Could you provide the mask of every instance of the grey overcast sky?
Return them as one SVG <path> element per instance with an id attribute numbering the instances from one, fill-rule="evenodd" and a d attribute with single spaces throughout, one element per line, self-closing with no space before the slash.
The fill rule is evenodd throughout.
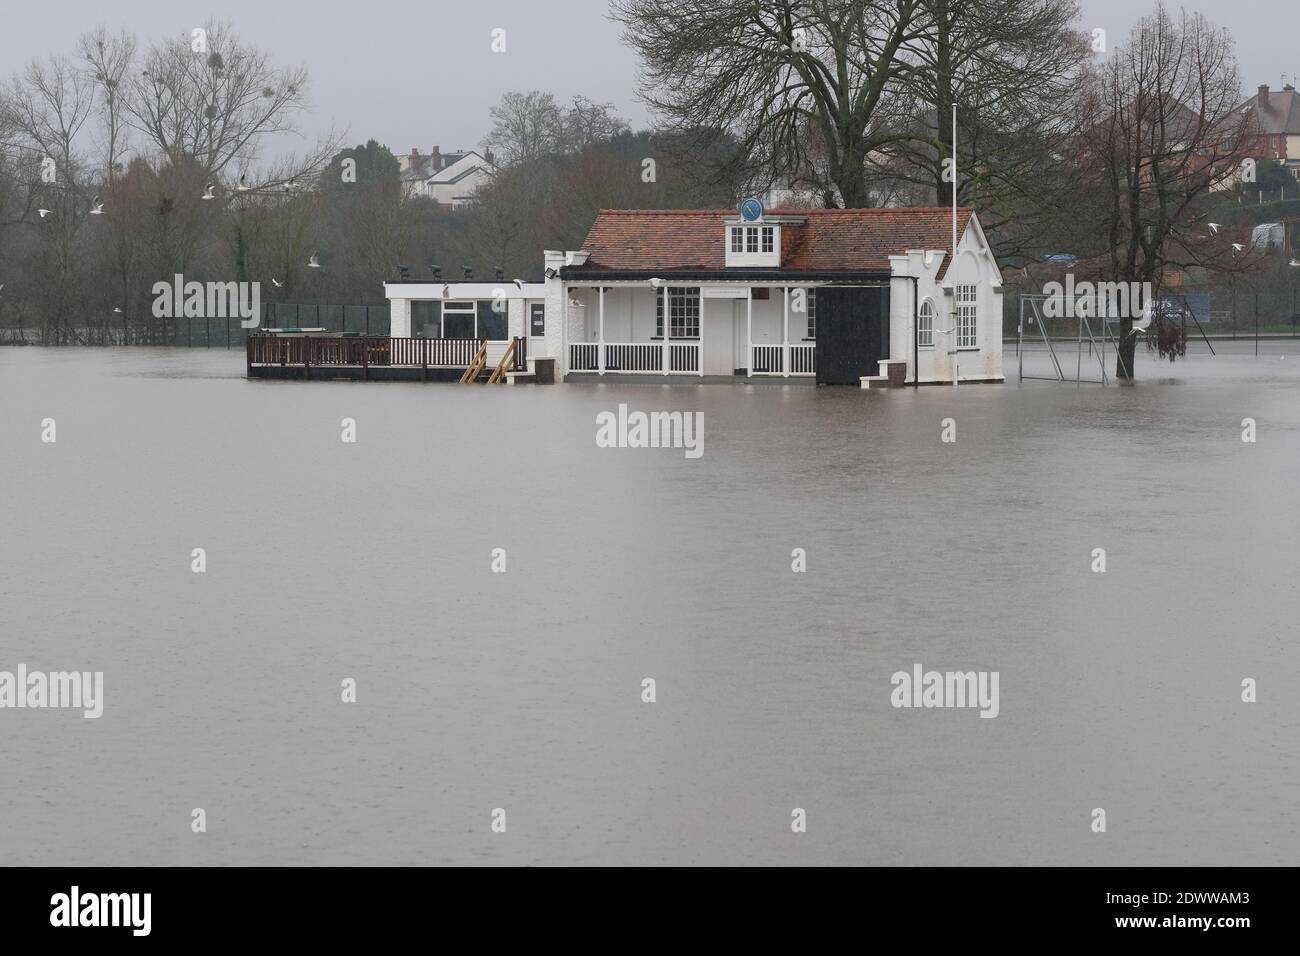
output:
<path id="1" fill-rule="evenodd" d="M 74 50 L 78 34 L 102 22 L 114 30 L 122 26 L 143 40 L 187 32 L 213 15 L 232 21 L 239 33 L 270 53 L 277 65 L 305 65 L 312 79 L 312 113 L 303 123 L 311 138 L 333 125 L 347 130 L 349 142 L 375 138 L 397 152 L 439 145 L 444 151 L 477 145 L 490 126 L 489 109 L 506 90 L 542 89 L 565 101 L 578 94 L 613 103 L 635 125 L 646 125 L 650 118 L 635 97 L 636 58 L 619 40 L 619 28 L 606 18 L 606 0 L 414 0 L 410 2 L 352 2 L 345 0 L 227 0 L 220 4 L 179 0 L 5 0 L 4 28 L 0 32 L 0 75 L 7 79 L 33 57 Z M 1185 5 L 1232 29 L 1247 91 L 1262 83 L 1280 87 L 1283 74 L 1300 73 L 1300 11 L 1295 0 L 1193 0 Z M 1151 10 L 1155 0 L 1083 0 L 1082 26 L 1105 28 L 1111 44 L 1120 41 L 1138 18 Z M 506 29 L 507 52 L 491 53 L 491 30 Z"/>

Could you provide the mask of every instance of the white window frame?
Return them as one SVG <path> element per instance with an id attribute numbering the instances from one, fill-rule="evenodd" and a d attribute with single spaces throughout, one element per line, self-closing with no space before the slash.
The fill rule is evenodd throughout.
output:
<path id="1" fill-rule="evenodd" d="M 759 267 L 780 265 L 780 227 L 775 224 L 750 224 L 728 225 L 725 244 L 727 267 L 755 266 Z"/>
<path id="2" fill-rule="evenodd" d="M 445 331 L 445 323 L 448 312 L 460 316 L 469 315 L 473 317 L 474 338 L 477 338 L 477 300 L 453 300 L 443 302 L 440 319 L 440 338 L 446 338 Z"/>
<path id="3" fill-rule="evenodd" d="M 693 340 L 700 340 L 701 311 L 701 289 L 697 287 L 667 287 L 667 294 L 669 317 L 669 327 L 672 339 Z M 656 326 L 654 339 L 662 340 L 664 332 L 663 320 L 664 294 L 656 290 Z M 694 334 L 686 334 L 693 323 Z"/>
<path id="4" fill-rule="evenodd" d="M 978 286 L 974 284 L 958 284 L 954 290 L 955 313 L 957 332 L 957 350 L 978 350 Z"/>
<path id="5" fill-rule="evenodd" d="M 923 300 L 918 313 L 917 342 L 919 348 L 934 348 L 934 320 L 936 312 L 935 302 L 932 298 L 927 297 Z"/>
<path id="6" fill-rule="evenodd" d="M 816 288 L 806 288 L 805 305 L 807 321 L 806 332 L 806 337 L 811 340 L 815 340 L 816 336 Z"/>

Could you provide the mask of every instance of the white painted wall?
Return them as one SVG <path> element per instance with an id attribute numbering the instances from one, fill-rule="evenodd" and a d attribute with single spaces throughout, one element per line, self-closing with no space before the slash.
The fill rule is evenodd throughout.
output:
<path id="1" fill-rule="evenodd" d="M 890 284 L 890 360 L 907 362 L 909 381 L 913 376 L 913 327 L 916 308 L 910 276 L 916 276 L 920 300 L 931 299 L 935 306 L 934 345 L 919 349 L 920 382 L 951 382 L 956 367 L 959 381 L 1002 381 L 1002 280 L 996 261 L 975 216 L 959 240 L 957 259 L 941 282 L 937 277 L 948 255 L 947 250 L 913 251 L 889 258 L 893 277 Z M 547 317 L 546 354 L 556 357 L 558 374 L 568 373 L 565 343 L 594 342 L 598 339 L 599 296 L 595 288 L 583 284 L 570 288 L 558 276 L 545 282 Z M 655 299 L 660 293 L 645 284 L 605 287 L 604 340 L 608 343 L 653 341 L 655 329 Z M 782 285 L 771 287 L 770 299 L 752 301 L 752 343 L 780 345 L 785 305 Z M 972 283 L 978 287 L 976 348 L 956 351 L 955 285 Z M 735 366 L 745 366 L 745 301 L 705 298 L 702 321 L 709 322 L 710 317 L 733 324 Z M 791 345 L 807 344 L 807 315 L 790 309 L 788 316 L 788 340 Z M 546 267 L 557 271 L 569 262 L 565 252 L 546 251 Z"/>
<path id="2" fill-rule="evenodd" d="M 1003 381 L 1002 358 L 1002 283 L 996 260 L 985 241 L 975 217 L 959 240 L 956 260 L 941 281 L 936 278 L 948 254 L 945 250 L 911 251 L 904 255 L 890 257 L 893 276 L 891 283 L 890 334 L 891 360 L 908 362 L 908 379 L 913 377 L 913 330 L 915 309 L 909 276 L 916 276 L 919 301 L 932 300 L 935 306 L 934 346 L 918 350 L 921 383 L 952 382 L 955 365 L 959 381 Z M 974 284 L 978 287 L 977 304 L 976 349 L 956 351 L 957 332 L 945 333 L 957 325 L 954 288 L 959 284 Z"/>
<path id="3" fill-rule="evenodd" d="M 542 283 L 524 283 L 522 288 L 511 282 L 441 282 L 385 283 L 385 293 L 390 301 L 390 336 L 395 337 L 409 337 L 411 333 L 411 302 L 416 301 L 431 301 L 496 300 L 499 296 L 506 304 L 509 337 L 522 336 L 527 333 L 527 302 L 544 300 L 546 289 Z M 530 357 L 535 357 L 532 347 L 530 340 Z"/>
<path id="4" fill-rule="evenodd" d="M 565 331 L 567 313 L 566 302 L 567 297 L 563 282 L 558 276 L 558 271 L 565 263 L 565 252 L 556 250 L 544 250 L 544 267 L 547 272 L 556 273 L 553 278 L 545 279 L 543 296 L 546 306 L 547 317 L 544 344 L 545 351 L 533 357 L 552 357 L 556 359 L 556 369 L 557 381 L 562 381 L 562 376 L 568 372 L 568 355 L 563 343 L 577 340 Z"/>
<path id="5" fill-rule="evenodd" d="M 651 342 L 656 330 L 656 296 L 663 294 L 648 287 L 606 286 L 604 307 L 605 342 Z M 579 304 L 571 308 L 571 342 L 596 342 L 599 324 L 599 296 L 594 288 L 578 287 L 568 289 L 569 298 Z M 770 289 L 770 299 L 753 301 L 753 340 L 755 344 L 781 344 L 782 337 L 783 290 L 778 287 Z M 705 298 L 702 309 L 703 321 L 708 322 L 711 317 L 723 317 L 730 323 L 734 314 L 745 316 L 745 299 L 732 300 Z M 806 344 L 807 315 L 791 309 L 789 316 L 789 341 L 793 344 Z"/>
<path id="6" fill-rule="evenodd" d="M 398 338 L 409 337 L 411 332 L 411 314 L 410 299 L 405 297 L 397 297 L 390 295 L 390 336 Z"/>

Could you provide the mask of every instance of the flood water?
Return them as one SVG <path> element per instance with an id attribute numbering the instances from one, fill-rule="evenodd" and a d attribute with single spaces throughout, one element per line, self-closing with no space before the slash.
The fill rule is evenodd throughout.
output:
<path id="1" fill-rule="evenodd" d="M 1300 857 L 1300 655 L 1296 648 L 1300 612 L 1300 350 L 1292 341 L 1228 344 L 1170 367 L 1141 355 L 1137 388 L 1015 383 L 1013 348 L 1007 349 L 1008 385 L 871 392 L 790 387 L 615 385 L 532 387 L 246 381 L 239 351 L 0 348 L 0 669 L 103 671 L 103 717 L 56 709 L 0 709 L 0 860 L 13 864 L 1295 864 Z M 596 447 L 596 414 L 618 408 L 703 412 L 705 453 Z M 999 672 L 999 712 L 891 707 L 892 673 L 933 670 Z M 356 419 L 357 443 L 340 441 L 341 419 Z M 806 549 L 807 573 L 791 573 L 792 549 Z M 1258 681 L 1258 702 L 1242 703 L 1242 679 Z M 807 811 L 807 833 L 791 832 L 792 809 Z M 206 549 L 206 574 L 191 572 L 192 549 Z M 1093 548 L 1106 549 L 1107 573 L 1091 572 Z M 1093 808 L 1106 810 L 1107 833 L 1091 832 Z M 956 443 L 940 442 L 942 419 L 955 419 Z M 57 420 L 57 442 L 40 441 L 44 418 Z M 506 549 L 506 573 L 491 572 L 493 548 Z M 1240 440 L 1245 417 L 1257 421 L 1258 442 Z M 207 832 L 191 832 L 192 809 L 205 810 Z M 506 833 L 491 832 L 493 809 L 506 810 Z M 656 681 L 656 702 L 642 703 L 642 679 Z M 356 703 L 340 700 L 344 679 L 356 680 Z"/>

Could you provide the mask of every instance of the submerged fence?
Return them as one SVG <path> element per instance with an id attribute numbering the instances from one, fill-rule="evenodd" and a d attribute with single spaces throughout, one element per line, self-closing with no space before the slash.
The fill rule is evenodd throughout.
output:
<path id="1" fill-rule="evenodd" d="M 1255 290 L 1247 288 L 1179 286 L 1166 288 L 1157 297 L 1163 314 L 1186 322 L 1190 336 L 1199 337 L 1200 330 L 1211 339 L 1250 339 L 1259 335 L 1300 337 L 1300 286 L 1284 290 Z M 1022 298 L 1043 301 L 1041 291 L 1007 289 L 1003 299 L 1003 337 L 1006 342 L 1016 341 Z M 1035 321 L 1041 322 L 1049 337 L 1058 340 L 1074 340 L 1078 333 L 1078 320 L 1072 317 L 1047 315 L 1041 313 Z M 1095 317 L 1091 321 L 1094 332 L 1100 335 L 1101 320 Z M 1113 335 L 1118 326 L 1118 320 L 1112 319 L 1106 324 Z M 1037 330 L 1025 329 L 1026 336 L 1040 337 Z"/>

